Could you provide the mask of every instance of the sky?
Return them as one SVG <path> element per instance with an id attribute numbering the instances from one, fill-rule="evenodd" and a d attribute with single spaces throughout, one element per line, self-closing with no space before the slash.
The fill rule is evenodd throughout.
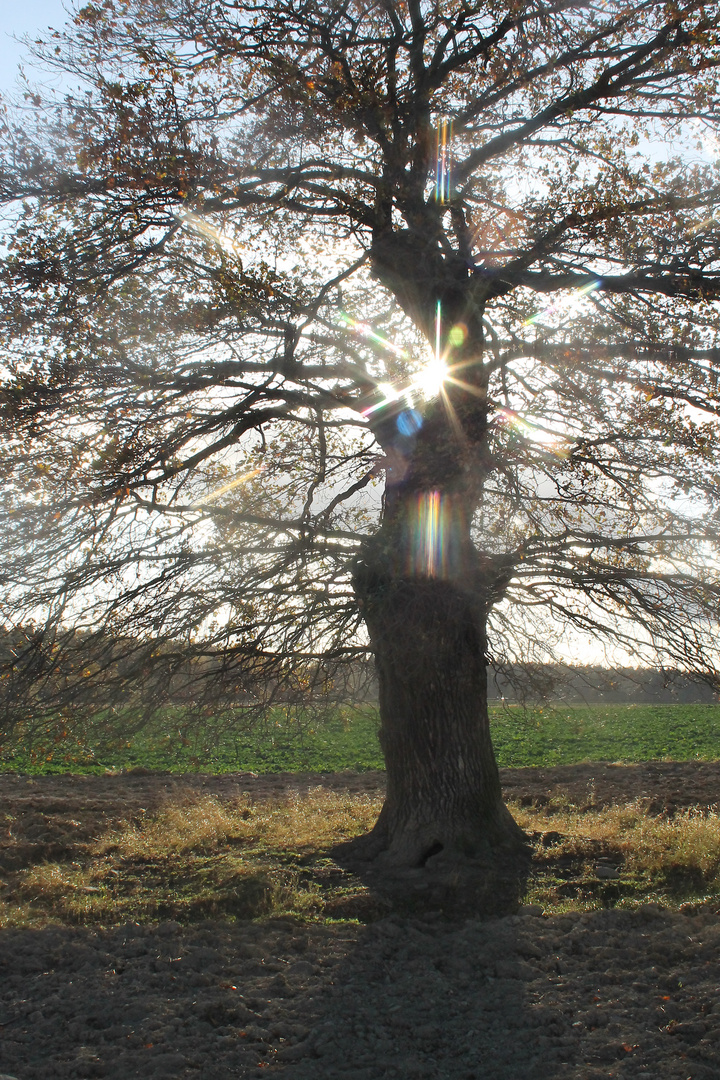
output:
<path id="1" fill-rule="evenodd" d="M 50 26 L 59 30 L 69 20 L 68 11 L 82 4 L 82 0 L 6 0 L 0 0 L 0 96 L 10 95 L 17 85 L 18 67 L 25 57 L 23 45 L 15 39 L 24 36 L 44 35 Z M 603 662 L 604 657 L 588 650 L 588 646 L 579 639 L 568 644 L 577 654 L 576 658 L 588 662 Z M 665 156 L 669 151 L 651 143 L 646 146 L 649 158 Z M 26 62 L 25 67 L 31 83 L 34 75 L 42 82 L 42 73 L 33 71 L 31 65 Z M 718 146 L 715 142 L 712 147 L 705 148 L 712 159 L 718 155 Z"/>
<path id="2" fill-rule="evenodd" d="M 14 88 L 18 72 L 18 65 L 23 57 L 23 48 L 12 38 L 47 30 L 48 25 L 59 29 L 68 19 L 66 9 L 71 4 L 66 0 L 65 4 L 60 0 L 0 0 L 0 93 L 5 94 Z"/>

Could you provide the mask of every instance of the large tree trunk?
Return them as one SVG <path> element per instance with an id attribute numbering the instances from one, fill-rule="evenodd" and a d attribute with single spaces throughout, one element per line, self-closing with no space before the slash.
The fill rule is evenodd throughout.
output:
<path id="1" fill-rule="evenodd" d="M 467 262 L 445 258 L 434 235 L 416 231 L 378 233 L 373 240 L 373 270 L 435 347 L 437 360 L 452 354 L 453 369 L 440 394 L 411 425 L 401 423 L 402 402 L 385 403 L 373 418 L 373 432 L 385 451 L 386 488 L 381 529 L 366 545 L 355 567 L 354 589 L 368 629 L 378 673 L 381 721 L 380 738 L 387 770 L 387 798 L 373 831 L 350 845 L 350 853 L 390 872 L 419 873 L 419 867 L 455 883 L 464 864 L 476 899 L 492 890 L 490 868 L 509 864 L 527 841 L 504 804 L 490 735 L 487 701 L 486 624 L 490 608 L 503 595 L 512 566 L 508 560 L 477 552 L 470 527 L 493 461 L 488 442 L 487 371 L 483 364 L 482 306 L 470 289 Z"/>
<path id="2" fill-rule="evenodd" d="M 404 559 L 383 557 L 377 544 L 358 565 L 354 584 L 368 627 L 378 667 L 381 723 L 380 738 L 387 769 L 387 797 L 374 830 L 354 845 L 357 854 L 397 868 L 445 864 L 465 859 L 487 862 L 496 854 L 517 851 L 526 839 L 502 801 L 499 776 L 490 736 L 488 719 L 485 622 L 491 594 L 497 587 L 497 572 L 476 566 L 463 574 L 453 573 L 397 573 Z"/>

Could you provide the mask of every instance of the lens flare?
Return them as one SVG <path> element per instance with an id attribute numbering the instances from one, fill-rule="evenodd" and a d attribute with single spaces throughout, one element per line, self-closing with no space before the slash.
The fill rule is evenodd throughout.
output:
<path id="1" fill-rule="evenodd" d="M 390 383 L 379 383 L 376 388 L 383 396 L 381 400 L 375 404 L 363 410 L 361 415 L 367 418 L 369 416 L 380 409 L 399 401 L 407 394 L 407 391 L 398 391 Z"/>
<path id="2" fill-rule="evenodd" d="M 448 370 L 446 362 L 446 357 L 442 352 L 442 312 L 441 303 L 438 299 L 436 307 L 435 326 L 435 351 L 432 360 L 420 371 L 413 384 L 422 392 L 425 397 L 435 397 L 440 393 L 448 374 Z"/>
<path id="3" fill-rule="evenodd" d="M 440 117 L 438 122 L 437 145 L 436 184 L 435 194 L 436 200 L 442 204 L 450 201 L 451 191 L 451 158 L 450 145 L 452 138 L 452 120 L 446 117 Z"/>
<path id="4" fill-rule="evenodd" d="M 565 305 L 559 303 L 554 301 L 523 322 L 523 326 L 528 326 L 536 324 L 539 320 L 548 315 L 556 314 L 562 312 L 567 312 L 567 303 L 572 307 L 579 300 L 601 287 L 601 280 L 596 280 L 574 291 L 573 295 Z M 568 313 L 565 318 L 569 317 Z"/>
<path id="5" fill-rule="evenodd" d="M 413 408 L 402 411 L 396 420 L 396 425 L 401 435 L 407 438 L 410 438 L 418 433 L 423 424 L 423 418 L 419 411 Z"/>
<path id="6" fill-rule="evenodd" d="M 432 398 L 437 396 L 440 392 L 447 377 L 448 369 L 444 361 L 433 358 L 421 371 L 416 378 L 413 384 L 422 394 L 426 398 Z"/>
<path id="7" fill-rule="evenodd" d="M 573 440 L 565 436 L 548 430 L 526 419 L 514 410 L 505 407 L 498 409 L 498 419 L 514 428 L 527 440 L 558 457 L 567 458 L 572 451 Z"/>
<path id="8" fill-rule="evenodd" d="M 453 326 L 450 331 L 448 336 L 448 340 L 451 346 L 455 348 L 458 348 L 462 346 L 467 338 L 468 334 L 467 328 L 464 324 L 460 323 Z"/>
<path id="9" fill-rule="evenodd" d="M 436 490 L 419 496 L 415 507 L 411 510 L 409 555 L 410 561 L 409 572 L 417 576 L 434 577 L 445 577 L 447 570 L 447 554 L 445 540 L 447 510 L 446 499 Z"/>
<path id="10" fill-rule="evenodd" d="M 439 299 L 436 304 L 435 327 L 435 357 L 436 361 L 439 360 L 440 356 L 442 333 L 442 309 L 441 302 Z"/>
<path id="11" fill-rule="evenodd" d="M 438 299 L 436 307 L 435 328 L 435 350 L 433 356 L 410 383 L 398 387 L 386 382 L 377 384 L 377 390 L 382 396 L 378 402 L 361 410 L 361 415 L 366 418 L 389 405 L 396 403 L 404 398 L 408 409 L 414 409 L 416 397 L 421 396 L 427 399 L 434 397 L 441 393 L 449 372 L 446 361 L 446 354 L 441 352 L 442 336 L 442 318 L 441 303 Z M 342 312 L 340 324 L 377 343 L 384 349 L 405 360 L 412 360 L 411 355 L 403 348 L 396 345 L 375 331 L 370 325 L 358 321 Z M 460 323 L 450 331 L 448 348 L 452 347 L 452 336 L 454 331 L 456 341 L 465 340 L 459 336 L 468 333 Z"/>
<path id="12" fill-rule="evenodd" d="M 369 324 L 357 321 L 345 313 L 341 313 L 340 320 L 341 324 L 351 329 L 355 332 L 381 345 L 386 350 L 403 359 L 410 359 L 410 356 L 404 348 L 397 346 L 386 338 L 375 331 Z"/>
<path id="13" fill-rule="evenodd" d="M 186 230 L 190 231 L 217 245 L 235 258 L 239 258 L 242 247 L 234 239 L 212 225 L 202 217 L 189 210 L 174 211 L 174 216 Z"/>
<path id="14" fill-rule="evenodd" d="M 713 225 L 717 226 L 720 222 L 712 215 L 701 221 L 693 227 L 688 230 L 686 234 L 688 236 L 693 236 L 709 226 Z"/>
<path id="15" fill-rule="evenodd" d="M 251 479 L 264 471 L 265 466 L 261 466 L 246 472 L 220 487 L 216 489 L 206 496 L 191 505 L 193 509 L 201 507 L 215 501 L 224 494 L 241 484 Z"/>

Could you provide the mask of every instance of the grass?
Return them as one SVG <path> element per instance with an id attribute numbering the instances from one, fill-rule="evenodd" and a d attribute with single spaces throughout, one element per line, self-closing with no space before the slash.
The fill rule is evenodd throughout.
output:
<path id="1" fill-rule="evenodd" d="M 338 888 L 338 870 L 324 852 L 335 843 L 370 827 L 379 810 L 379 802 L 361 797 L 346 797 L 318 789 L 301 798 L 254 804 L 245 799 L 224 803 L 211 796 L 169 802 L 155 813 L 126 821 L 95 839 L 68 846 L 63 861 L 34 863 L 30 847 L 28 865 L 10 870 L 0 894 L 0 926 L 36 926 L 52 922 L 75 925 L 102 925 L 172 918 L 183 923 L 214 916 L 250 918 L 283 913 L 317 917 L 345 894 L 351 875 L 344 875 Z M 12 831 L 13 822 L 6 820 L 5 827 Z M 365 891 L 358 884 L 355 895 Z"/>
<path id="2" fill-rule="evenodd" d="M 65 821 L 61 844 L 23 842 L 22 822 L 0 813 L 0 832 L 17 840 L 0 847 L 0 925 L 105 924 L 173 918 L 181 922 L 210 917 L 251 918 L 290 912 L 304 918 L 371 918 L 383 908 L 360 881 L 340 868 L 328 854 L 334 843 L 368 829 L 380 807 L 368 798 L 334 794 L 319 788 L 304 798 L 271 803 L 222 802 L 209 796 L 168 803 L 152 813 L 137 812 L 100 834 Z M 688 812 L 671 819 L 649 817 L 640 804 L 588 810 L 557 801 L 542 808 L 515 806 L 513 812 L 535 841 L 534 863 L 526 901 L 553 911 L 658 901 L 673 905 L 720 898 L 720 820 L 717 815 Z M 182 710 L 168 710 L 154 726 L 123 742 L 110 735 L 104 718 L 48 748 L 6 750 L 0 769 L 29 773 L 100 773 L 135 768 L 176 772 L 358 771 L 382 768 L 374 710 L 342 709 L 323 721 L 277 715 L 255 733 L 183 727 Z M 491 710 L 492 733 L 499 764 L 512 767 L 571 764 L 584 761 L 713 760 L 720 759 L 720 706 L 616 705 L 523 710 L 515 706 Z M 3 872 L 2 852 L 11 853 Z"/>
<path id="3" fill-rule="evenodd" d="M 259 773 L 382 769 L 384 765 L 377 738 L 378 720 L 376 710 L 369 708 L 340 708 L 329 719 L 289 718 L 279 711 L 259 730 L 234 732 L 225 728 L 186 729 L 180 709 L 169 709 L 152 726 L 126 741 L 108 734 L 121 728 L 117 718 L 110 724 L 101 716 L 94 725 L 60 741 L 31 749 L 20 742 L 0 754 L 0 770 L 27 773 L 99 773 L 140 768 L 181 773 L 196 771 L 219 773 L 246 770 Z M 634 762 L 658 759 L 687 760 L 720 760 L 720 705 L 615 705 L 611 706 L 562 706 L 524 710 L 516 706 L 491 708 L 491 729 L 499 765 L 508 767 L 547 766 L 601 760 Z"/>
<path id="4" fill-rule="evenodd" d="M 590 761 L 620 761 L 628 763 L 662 759 L 675 760 L 720 760 L 720 705 L 618 705 L 558 706 L 525 711 L 515 707 L 494 710 L 491 719 L 493 740 L 500 764 L 509 767 L 564 765 Z"/>
<path id="5" fill-rule="evenodd" d="M 0 771 L 16 771 L 31 775 L 60 773 L 95 774 L 139 768 L 177 773 L 196 772 L 219 773 L 246 771 L 260 773 L 295 772 L 365 771 L 384 767 L 377 738 L 378 718 L 374 708 L 341 708 L 328 717 L 288 716 L 281 710 L 274 711 L 265 723 L 250 731 L 207 723 L 202 729 L 187 726 L 182 710 L 172 707 L 128 740 L 110 733 L 123 730 L 119 718 L 105 719 L 101 713 L 95 722 L 61 740 L 49 739 L 30 748 L 19 739 L 0 753 Z"/>
<path id="6" fill-rule="evenodd" d="M 34 843 L 24 843 L 22 814 L 4 816 L 3 831 L 17 840 L 17 846 L 5 845 L 6 863 L 0 895 L 0 926 L 101 925 L 171 919 L 184 923 L 207 918 L 254 918 L 284 914 L 313 920 L 371 919 L 388 910 L 359 880 L 335 863 L 328 851 L 336 842 L 367 830 L 379 811 L 379 799 L 332 793 L 319 788 L 300 798 L 253 803 L 245 797 L 224 802 L 212 796 L 187 796 L 166 803 L 153 813 L 139 812 L 95 837 L 81 829 L 77 842 L 65 839 L 62 857 L 48 863 L 34 855 Z M 533 869 L 525 901 L 555 912 L 659 901 L 671 907 L 720 898 L 720 818 L 717 813 L 686 812 L 671 819 L 649 817 L 639 803 L 586 811 L 560 800 L 543 808 L 512 806 L 515 816 L 534 840 Z M 38 843 L 37 820 L 27 820 L 28 836 Z M 66 829 L 80 822 L 64 820 Z"/>
<path id="7" fill-rule="evenodd" d="M 671 818 L 650 816 L 639 802 L 587 811 L 561 802 L 555 805 L 529 810 L 518 805 L 510 806 L 517 821 L 534 836 L 535 847 L 532 877 L 526 902 L 541 905 L 544 909 L 555 911 L 614 906 L 633 906 L 641 903 L 658 902 L 671 906 L 720 899 L 720 815 L 716 812 L 686 811 Z"/>

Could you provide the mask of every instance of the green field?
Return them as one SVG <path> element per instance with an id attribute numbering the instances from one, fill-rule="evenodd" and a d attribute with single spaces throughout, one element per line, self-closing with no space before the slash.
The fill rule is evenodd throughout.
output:
<path id="1" fill-rule="evenodd" d="M 200 733 L 182 728 L 180 710 L 169 710 L 159 722 L 120 745 L 109 739 L 105 728 L 99 723 L 50 747 L 7 747 L 0 761 L 0 770 L 27 773 L 103 772 L 139 768 L 176 772 L 197 771 L 215 773 L 243 770 L 256 772 L 368 770 L 384 768 L 377 738 L 377 712 L 367 709 L 340 709 L 332 719 L 299 724 L 282 716 L 254 732 L 235 734 L 209 726 Z M 675 760 L 720 760 L 720 705 L 634 705 L 551 707 L 524 710 L 518 706 L 494 707 L 491 711 L 492 738 L 501 767 L 544 766 L 602 760 L 630 762 L 665 758 Z"/>

